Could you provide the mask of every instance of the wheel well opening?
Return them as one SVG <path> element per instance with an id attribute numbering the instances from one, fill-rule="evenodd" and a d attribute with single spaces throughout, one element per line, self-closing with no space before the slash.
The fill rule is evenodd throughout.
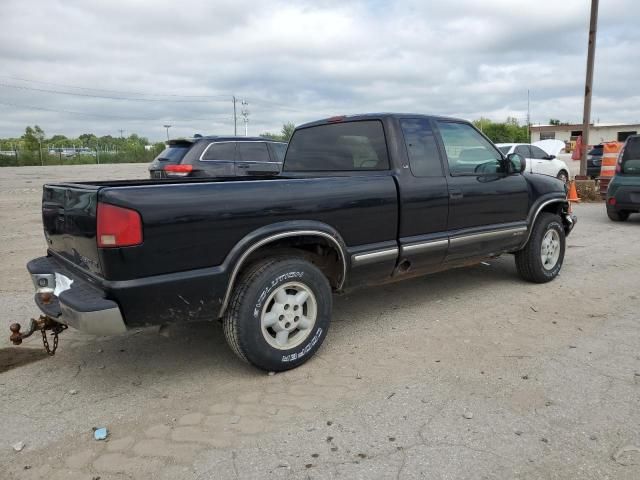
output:
<path id="1" fill-rule="evenodd" d="M 561 215 L 562 212 L 564 208 L 564 204 L 561 202 L 555 202 L 544 206 L 540 212 L 541 213 L 551 213 L 557 215 Z"/>
<path id="2" fill-rule="evenodd" d="M 286 255 L 302 257 L 313 264 L 322 271 L 329 281 L 331 286 L 334 290 L 339 288 L 343 281 L 344 272 L 342 255 L 335 244 L 329 240 L 318 236 L 308 235 L 310 236 L 295 236 L 279 239 L 264 245 L 260 247 L 251 253 L 244 262 L 239 272 L 240 276 L 251 265 L 256 262 L 265 258 L 280 255 Z"/>

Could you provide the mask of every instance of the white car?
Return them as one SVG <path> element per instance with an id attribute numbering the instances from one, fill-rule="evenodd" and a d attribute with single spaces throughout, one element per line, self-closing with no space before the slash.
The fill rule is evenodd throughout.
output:
<path id="1" fill-rule="evenodd" d="M 564 142 L 558 141 L 544 141 L 543 145 L 516 143 L 500 143 L 496 145 L 505 156 L 511 153 L 516 153 L 526 158 L 526 171 L 530 173 L 550 175 L 555 177 L 566 183 L 569 179 L 569 169 L 565 162 L 555 157 L 564 147 Z"/>

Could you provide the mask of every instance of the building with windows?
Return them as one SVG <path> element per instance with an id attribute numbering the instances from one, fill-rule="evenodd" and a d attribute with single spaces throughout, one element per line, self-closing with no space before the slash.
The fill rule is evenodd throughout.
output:
<path id="1" fill-rule="evenodd" d="M 624 141 L 629 136 L 640 132 L 640 124 L 607 124 L 599 123 L 590 125 L 589 134 L 589 143 L 593 145 L 604 142 L 615 141 Z M 564 124 L 562 125 L 533 125 L 530 127 L 532 143 L 540 140 L 551 139 L 561 140 L 574 146 L 576 140 L 582 133 L 582 124 Z"/>

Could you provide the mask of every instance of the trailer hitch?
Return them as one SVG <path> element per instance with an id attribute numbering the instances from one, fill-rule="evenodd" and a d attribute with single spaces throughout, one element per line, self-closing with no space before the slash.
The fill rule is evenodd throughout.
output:
<path id="1" fill-rule="evenodd" d="M 36 331 L 40 331 L 42 335 L 43 343 L 45 349 L 49 356 L 53 356 L 57 350 L 58 344 L 58 335 L 63 331 L 68 328 L 67 325 L 59 323 L 46 315 L 41 315 L 37 320 L 32 318 L 30 321 L 28 332 L 20 333 L 21 327 L 20 323 L 15 323 L 9 326 L 11 332 L 10 341 L 15 345 L 20 345 L 24 339 L 30 336 Z M 47 330 L 51 330 L 53 339 L 53 347 L 50 347 L 46 333 Z"/>

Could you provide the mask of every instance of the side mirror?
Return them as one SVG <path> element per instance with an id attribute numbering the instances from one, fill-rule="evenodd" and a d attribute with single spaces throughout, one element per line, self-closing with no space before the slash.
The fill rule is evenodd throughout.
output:
<path id="1" fill-rule="evenodd" d="M 507 155 L 508 171 L 511 173 L 521 173 L 525 171 L 526 167 L 526 159 L 518 153 L 512 153 Z"/>
<path id="2" fill-rule="evenodd" d="M 556 156 L 554 155 L 548 155 L 544 157 L 544 158 L 548 160 L 552 160 L 556 158 Z"/>

